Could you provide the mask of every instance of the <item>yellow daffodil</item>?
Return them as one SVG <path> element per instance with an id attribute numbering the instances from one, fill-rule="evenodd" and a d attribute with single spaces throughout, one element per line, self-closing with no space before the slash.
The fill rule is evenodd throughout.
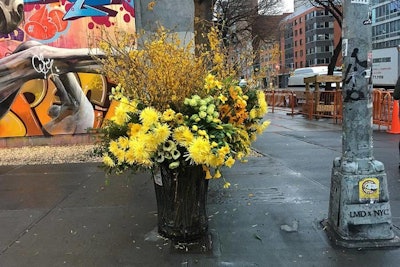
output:
<path id="1" fill-rule="evenodd" d="M 217 169 L 214 175 L 214 178 L 218 179 L 219 178 L 222 176 L 219 169 Z"/>
<path id="2" fill-rule="evenodd" d="M 225 182 L 223 186 L 225 189 L 230 188 L 231 184 L 229 182 Z"/>

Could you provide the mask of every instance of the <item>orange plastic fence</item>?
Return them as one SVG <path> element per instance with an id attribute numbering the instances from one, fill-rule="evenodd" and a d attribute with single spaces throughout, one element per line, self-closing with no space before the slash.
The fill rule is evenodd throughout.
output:
<path id="1" fill-rule="evenodd" d="M 373 124 L 378 125 L 379 130 L 381 126 L 389 127 L 386 129 L 390 130 L 392 120 L 393 102 L 392 93 L 391 91 L 387 91 L 380 89 L 374 89 L 373 92 Z"/>
<path id="2" fill-rule="evenodd" d="M 335 123 L 341 122 L 342 118 L 342 90 L 325 91 L 283 90 L 281 91 L 273 90 L 271 91 L 265 91 L 266 100 L 273 113 L 276 108 L 288 110 L 288 115 L 302 114 L 309 119 L 317 118 L 332 118 Z M 383 126 L 389 130 L 391 129 L 393 104 L 392 91 L 390 91 L 379 89 L 374 89 L 372 97 L 373 99 L 373 124 L 377 125 L 379 129 Z"/>

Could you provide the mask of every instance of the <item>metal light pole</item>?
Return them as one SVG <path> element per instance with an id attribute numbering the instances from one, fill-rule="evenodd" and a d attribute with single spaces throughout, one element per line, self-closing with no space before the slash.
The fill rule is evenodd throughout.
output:
<path id="1" fill-rule="evenodd" d="M 343 42 L 343 58 L 344 62 L 343 79 L 343 117 L 342 156 L 334 160 L 331 179 L 331 186 L 328 219 L 323 222 L 329 238 L 337 245 L 352 248 L 400 246 L 400 240 L 393 231 L 387 181 L 384 165 L 373 158 L 372 129 L 372 93 L 373 87 L 370 78 L 366 79 L 366 69 L 371 68 L 372 54 L 371 37 L 372 33 L 371 22 L 370 0 L 342 0 L 344 17 L 342 30 Z"/>

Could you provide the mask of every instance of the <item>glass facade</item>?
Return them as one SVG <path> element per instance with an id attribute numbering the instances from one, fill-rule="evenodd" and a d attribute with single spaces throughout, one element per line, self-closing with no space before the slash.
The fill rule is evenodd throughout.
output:
<path id="1" fill-rule="evenodd" d="M 389 1 L 377 0 L 372 0 L 372 45 L 373 49 L 379 49 L 393 47 L 400 45 L 400 0 Z"/>

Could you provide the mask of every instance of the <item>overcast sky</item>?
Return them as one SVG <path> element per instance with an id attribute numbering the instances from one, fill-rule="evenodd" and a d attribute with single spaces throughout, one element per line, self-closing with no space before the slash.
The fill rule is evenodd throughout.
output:
<path id="1" fill-rule="evenodd" d="M 284 12 L 293 12 L 294 0 L 283 0 L 283 4 Z"/>

